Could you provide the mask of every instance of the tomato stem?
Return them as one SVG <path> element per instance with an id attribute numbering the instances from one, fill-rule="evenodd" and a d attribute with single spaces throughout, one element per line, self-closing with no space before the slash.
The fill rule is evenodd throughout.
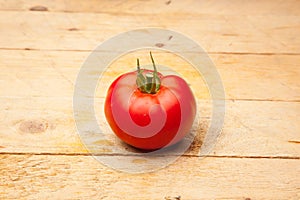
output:
<path id="1" fill-rule="evenodd" d="M 153 94 L 157 93 L 160 88 L 160 84 L 161 82 L 159 76 L 158 78 L 158 74 L 156 66 L 151 52 L 150 51 L 150 55 L 154 70 L 153 72 L 149 72 L 144 75 L 143 72 L 144 71 L 140 69 L 140 66 L 139 59 L 137 59 L 137 78 L 136 82 L 138 87 L 140 91 L 144 93 Z"/>
<path id="2" fill-rule="evenodd" d="M 140 68 L 139 59 L 137 59 L 137 71 L 138 73 L 136 82 L 138 87 L 141 91 L 144 91 L 145 89 L 145 84 L 146 80 L 143 74 L 141 69 Z"/>

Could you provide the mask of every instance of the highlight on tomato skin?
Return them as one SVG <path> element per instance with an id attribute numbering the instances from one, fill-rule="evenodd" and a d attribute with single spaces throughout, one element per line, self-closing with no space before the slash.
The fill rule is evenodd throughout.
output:
<path id="1" fill-rule="evenodd" d="M 150 51 L 150 55 L 154 70 L 140 69 L 139 60 L 137 60 L 137 70 L 123 74 L 113 81 L 108 90 L 105 102 L 105 115 L 108 123 L 113 131 L 121 140 L 130 145 L 140 149 L 149 150 L 155 150 L 170 146 L 177 143 L 185 137 L 189 132 L 195 119 L 196 111 L 196 102 L 192 92 L 185 80 L 178 76 L 174 75 L 164 76 L 158 72 L 153 58 Z"/>

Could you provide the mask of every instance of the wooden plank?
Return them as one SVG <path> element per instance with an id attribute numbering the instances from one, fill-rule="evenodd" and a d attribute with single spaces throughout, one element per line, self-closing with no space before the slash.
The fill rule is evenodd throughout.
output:
<path id="1" fill-rule="evenodd" d="M 300 137 L 299 133 L 300 127 L 298 121 L 300 117 L 300 102 L 240 101 L 226 101 L 226 111 L 225 122 L 222 133 L 215 145 L 212 155 L 230 156 L 279 157 L 299 157 L 300 153 L 299 145 Z M 75 126 L 74 117 L 72 111 L 72 100 L 68 98 L 57 98 L 0 98 L 0 108 L 2 111 L 0 115 L 1 152 L 55 153 L 87 153 L 80 140 Z M 94 141 L 90 145 L 92 153 L 103 154 L 131 154 L 136 151 L 121 142 L 114 136 L 105 120 L 103 112 L 103 102 L 97 101 L 99 105 L 96 109 L 96 116 L 99 120 L 99 125 L 105 134 L 105 137 Z M 204 137 L 210 122 L 211 109 L 209 102 L 200 102 L 198 110 L 200 117 L 200 126 L 193 129 L 193 133 L 197 135 L 192 145 L 186 153 L 189 155 L 198 155 Z"/>
<path id="2" fill-rule="evenodd" d="M 278 0 L 245 1 L 233 0 L 235 1 L 221 0 L 211 0 L 207 1 L 201 0 L 173 1 L 164 1 L 154 0 L 150 1 L 126 0 L 111 1 L 107 0 L 103 0 L 100 2 L 96 0 L 82 1 L 84 0 L 76 0 L 64 2 L 57 0 L 33 0 L 29 1 L 21 0 L 9 0 L 11 1 L 1 0 L 0 3 L 0 10 L 5 10 L 9 11 L 14 10 L 23 11 L 28 10 L 39 11 L 38 7 L 45 7 L 50 12 L 89 12 L 104 13 L 102 12 L 111 13 L 123 13 L 132 14 L 141 13 L 160 14 L 164 12 L 179 14 L 189 14 L 193 13 L 200 14 L 215 14 L 238 15 L 299 15 L 299 1 L 293 0 L 282 1 Z"/>
<path id="3" fill-rule="evenodd" d="M 76 133 L 72 109 L 72 98 L 76 77 L 79 69 L 90 52 L 46 51 L 33 51 L 1 50 L 0 58 L 1 62 L 0 80 L 4 83 L 0 85 L 0 106 L 2 111 L 0 119 L 2 152 L 75 153 L 86 153 Z M 297 146 L 299 139 L 299 128 L 297 119 L 299 118 L 299 94 L 300 88 L 298 80 L 299 70 L 299 56 L 293 55 L 217 55 L 213 54 L 212 57 L 222 77 L 227 97 L 235 102 L 227 101 L 226 117 L 223 134 L 215 150 L 216 155 L 259 156 L 286 156 L 290 157 L 299 156 L 299 150 Z M 198 99 L 203 101 L 199 107 L 199 111 L 203 117 L 202 126 L 196 142 L 187 154 L 197 155 L 206 129 L 209 123 L 211 110 L 210 105 L 206 100 L 210 98 L 205 85 L 199 88 L 199 81 L 195 81 L 191 67 L 187 67 L 180 58 L 169 54 L 162 54 L 158 52 L 154 54 L 160 64 L 173 67 L 183 75 L 191 84 Z M 145 63 L 149 62 L 148 52 L 138 52 L 123 57 L 114 63 L 105 77 L 106 87 L 119 74 L 133 68 L 132 64 L 138 56 Z M 126 149 L 112 135 L 105 144 L 95 144 L 95 151 L 99 153 L 115 153 L 116 149 L 111 145 L 119 145 Z M 105 92 L 98 90 L 96 94 L 97 110 L 101 113 Z M 41 131 L 29 129 L 27 127 L 40 127 Z M 98 78 L 92 74 L 91 78 Z M 122 70 L 119 66 L 125 66 Z M 258 140 L 260 145 L 257 147 Z"/>
<path id="4" fill-rule="evenodd" d="M 0 155 L 0 178 L 1 182 L 0 189 L 0 199 L 46 199 L 50 198 L 59 199 L 63 198 L 74 199 L 141 199 L 162 200 L 169 196 L 172 197 L 181 196 L 181 200 L 190 199 L 196 200 L 203 199 L 300 199 L 300 180 L 298 176 L 300 172 L 300 160 L 264 159 L 247 159 L 209 158 L 201 159 L 193 157 L 183 157 L 168 167 L 152 173 L 136 174 L 131 174 L 119 172 L 104 166 L 91 157 L 87 156 L 54 156 L 14 155 Z"/>
<path id="5" fill-rule="evenodd" d="M 117 34 L 142 27 L 159 27 L 174 30 L 186 35 L 196 41 L 208 52 L 220 52 L 249 53 L 254 54 L 265 53 L 300 54 L 300 40 L 298 36 L 300 31 L 300 20 L 298 16 L 290 15 L 240 15 L 238 16 L 232 15 L 198 14 L 188 15 L 179 15 L 172 13 L 164 12 L 158 15 L 148 14 L 142 14 L 130 15 L 126 14 L 88 13 L 35 12 L 25 11 L 21 12 L 13 11 L 0 11 L 0 27 L 5 27 L 1 32 L 0 47 L 10 49 L 47 49 L 70 50 L 91 50 L 104 41 Z M 157 41 L 154 41 L 154 48 Z"/>
<path id="6" fill-rule="evenodd" d="M 90 52 L 48 51 L 30 51 L 8 50 L 0 50 L 0 97 L 72 97 L 77 76 L 80 69 Z M 211 54 L 210 56 L 215 64 L 223 82 L 226 95 L 226 99 L 232 99 L 234 100 L 243 99 L 281 101 L 300 101 L 300 84 L 298 80 L 300 72 L 299 64 L 300 62 L 300 57 L 296 55 L 246 55 L 224 54 Z M 182 75 L 191 85 L 198 99 L 210 99 L 207 87 L 204 81 L 196 75 L 194 68 L 181 58 L 172 54 L 166 53 L 154 52 L 156 62 L 164 66 L 168 66 Z M 100 82 L 101 88 L 96 93 L 96 97 L 104 97 L 106 89 L 111 82 L 120 74 L 135 69 L 136 58 L 140 58 L 142 64 L 146 64 L 150 63 L 149 57 L 147 51 L 139 51 L 124 56 L 117 60 L 110 66 L 106 74 Z M 93 72 L 90 77 L 92 80 L 100 78 Z"/>

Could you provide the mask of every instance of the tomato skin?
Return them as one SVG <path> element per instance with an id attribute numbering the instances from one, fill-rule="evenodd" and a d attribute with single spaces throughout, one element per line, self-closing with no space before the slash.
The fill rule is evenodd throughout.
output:
<path id="1" fill-rule="evenodd" d="M 111 85 L 108 90 L 105 102 L 105 115 L 108 122 L 114 133 L 122 140 L 126 143 L 137 148 L 148 150 L 153 150 L 158 149 L 172 145 L 180 141 L 189 132 L 195 118 L 196 112 L 196 103 L 193 94 L 185 81 L 177 75 L 166 76 L 158 75 L 161 80 L 161 86 L 157 93 L 153 94 L 143 93 L 137 88 L 136 81 L 137 72 L 129 72 L 118 77 Z M 145 73 L 153 71 L 145 69 Z"/>

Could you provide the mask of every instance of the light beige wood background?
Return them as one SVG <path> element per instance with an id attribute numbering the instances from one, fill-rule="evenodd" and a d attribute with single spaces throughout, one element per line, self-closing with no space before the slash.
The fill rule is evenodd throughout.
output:
<path id="1" fill-rule="evenodd" d="M 170 0 L 162 1 L 99 1 L 19 0 L 0 0 L 0 186 L 0 199 L 171 199 L 181 195 L 181 200 L 198 199 L 300 199 L 300 193 L 300 41 L 300 2 L 291 0 L 233 1 L 224 0 L 198 1 L 193 0 L 181 1 Z M 103 41 L 121 32 L 144 27 L 159 27 L 178 31 L 192 38 L 206 50 L 217 67 L 223 82 L 226 94 L 226 116 L 222 133 L 213 151 L 208 157 L 199 159 L 198 152 L 210 119 L 209 108 L 203 107 L 204 118 L 199 133 L 190 149 L 174 163 L 163 169 L 151 173 L 131 174 L 116 171 L 96 161 L 86 150 L 78 137 L 73 116 L 72 101 L 76 77 L 82 64 L 93 49 Z M 134 156 L 130 154 L 114 155 L 114 146 L 119 145 L 123 148 L 129 148 L 114 138 L 95 143 L 95 151 L 101 156 L 117 156 L 121 158 Z M 182 63 L 175 59 L 169 59 L 163 54 L 157 52 L 156 59 L 162 64 L 180 67 Z M 119 60 L 115 65 L 135 66 L 132 61 L 135 57 L 130 55 Z M 208 90 L 200 87 L 196 92 L 196 97 L 201 100 L 209 98 Z M 187 69 L 181 72 L 190 84 L 194 83 L 192 72 Z M 110 71 L 104 76 L 105 80 L 111 81 L 122 71 Z M 95 97 L 102 103 L 105 95 L 100 93 Z M 145 161 L 137 159 L 137 163 Z"/>

